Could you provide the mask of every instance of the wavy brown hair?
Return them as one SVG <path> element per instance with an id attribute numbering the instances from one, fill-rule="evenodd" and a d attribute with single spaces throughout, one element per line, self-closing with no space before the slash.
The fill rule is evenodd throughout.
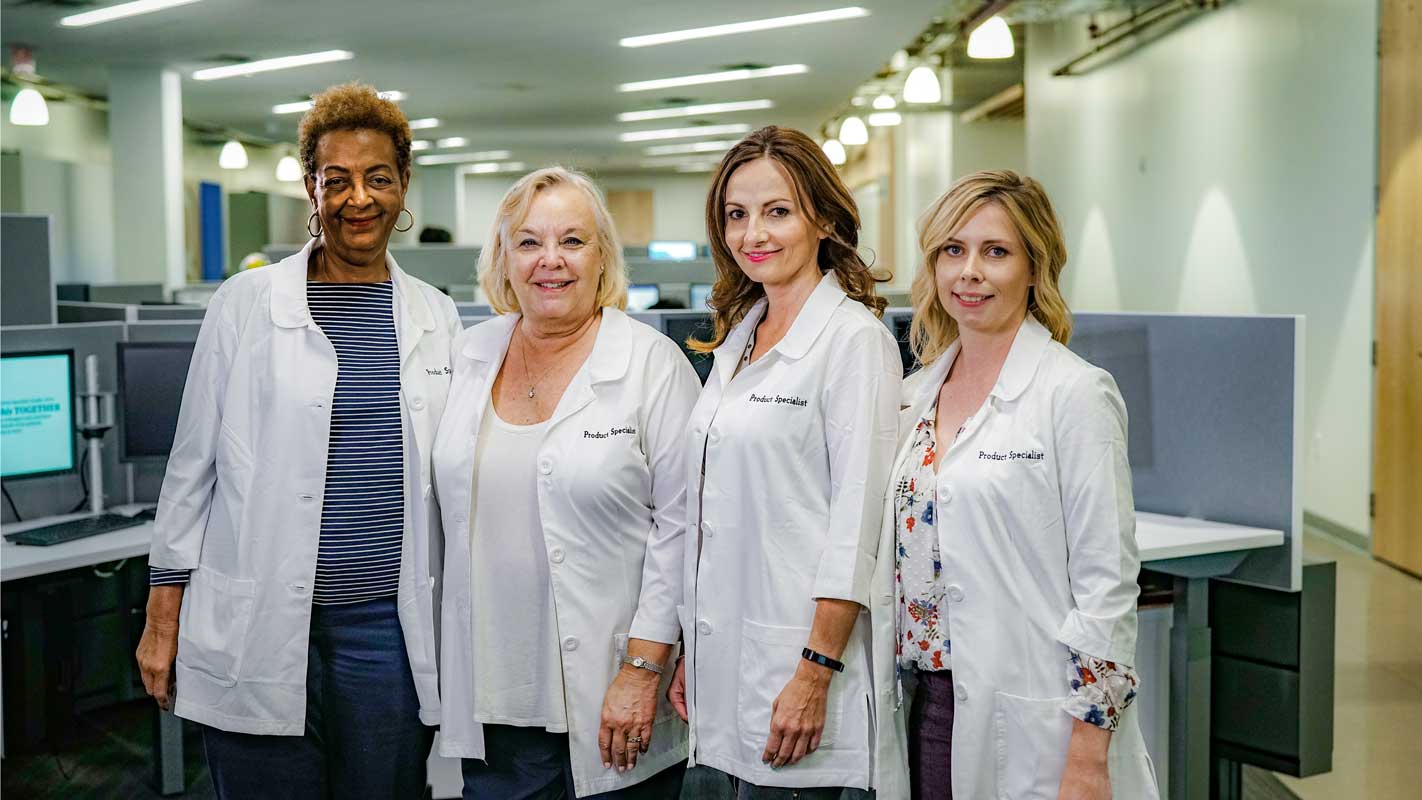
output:
<path id="1" fill-rule="evenodd" d="M 820 147 L 809 136 L 797 130 L 770 125 L 746 136 L 725 155 L 714 174 L 706 205 L 706 227 L 717 276 L 709 298 L 714 329 L 710 340 L 688 339 L 687 347 L 704 353 L 716 348 L 765 293 L 762 285 L 753 281 L 742 271 L 725 242 L 725 198 L 730 177 L 740 166 L 760 158 L 772 158 L 789 176 L 799 202 L 809 218 L 827 234 L 819 243 L 816 258 L 821 273 L 833 271 L 846 294 L 881 317 L 887 301 L 876 294 L 875 284 L 881 280 L 857 252 L 860 222 L 856 201 Z"/>
<path id="2" fill-rule="evenodd" d="M 410 171 L 411 135 L 406 116 L 395 102 L 380 97 L 373 86 L 352 82 L 331 87 L 311 97 L 313 104 L 300 121 L 298 135 L 300 159 L 306 176 L 314 176 L 316 169 L 316 148 L 322 136 L 330 132 L 340 130 L 372 130 L 389 135 L 395 150 L 398 170 L 402 178 L 408 178 Z"/>

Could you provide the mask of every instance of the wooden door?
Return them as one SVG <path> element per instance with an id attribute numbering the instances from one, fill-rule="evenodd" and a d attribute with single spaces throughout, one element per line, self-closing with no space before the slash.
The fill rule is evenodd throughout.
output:
<path id="1" fill-rule="evenodd" d="M 615 190 L 607 192 L 608 206 L 624 246 L 646 246 L 653 238 L 653 192 L 649 190 Z"/>
<path id="2" fill-rule="evenodd" d="M 1379 204 L 1376 233 L 1376 338 L 1375 413 L 1372 540 L 1374 557 L 1422 577 L 1422 471 L 1417 460 L 1422 451 L 1422 102 L 1422 5 L 1415 0 L 1383 0 L 1380 9 L 1379 130 Z"/>

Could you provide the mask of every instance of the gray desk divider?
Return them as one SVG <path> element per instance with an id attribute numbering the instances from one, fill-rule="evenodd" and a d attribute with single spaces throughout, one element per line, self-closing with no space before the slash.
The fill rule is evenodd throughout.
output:
<path id="1" fill-rule="evenodd" d="M 1284 531 L 1285 544 L 1254 552 L 1228 577 L 1248 583 L 1289 591 L 1299 591 L 1302 583 L 1302 520 L 1300 490 L 1304 320 L 1296 316 L 1206 316 L 1175 314 L 1077 313 L 1070 349 L 1114 375 L 1129 412 L 1129 448 L 1136 506 L 1139 510 Z"/>
<path id="2" fill-rule="evenodd" d="M 62 324 L 92 322 L 125 321 L 129 318 L 130 309 L 138 307 L 124 304 L 62 301 L 56 303 L 57 315 L 57 322 Z"/>
<path id="3" fill-rule="evenodd" d="M 52 277 L 50 218 L 46 215 L 6 214 L 0 215 L 0 283 L 5 287 L 0 296 L 0 320 L 6 325 L 42 325 L 55 323 L 54 309 L 55 293 Z"/>
<path id="4" fill-rule="evenodd" d="M 192 305 L 156 305 L 152 306 L 136 306 L 136 321 L 182 320 L 187 321 L 195 320 L 200 322 L 206 311 L 204 307 Z"/>

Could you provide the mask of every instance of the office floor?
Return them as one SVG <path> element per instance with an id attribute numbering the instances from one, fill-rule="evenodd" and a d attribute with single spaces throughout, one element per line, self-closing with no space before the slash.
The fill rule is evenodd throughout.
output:
<path id="1" fill-rule="evenodd" d="M 1413 798 L 1422 782 L 1422 582 L 1372 560 L 1366 553 L 1324 537 L 1311 535 L 1305 538 L 1306 555 L 1338 562 L 1337 655 L 1334 770 L 1330 773 L 1306 779 L 1280 778 L 1252 769 L 1245 775 L 1245 798 L 1254 800 L 1313 800 Z M 158 798 L 149 783 L 149 735 L 152 718 L 148 704 L 139 702 L 115 707 L 82 716 L 50 753 L 6 757 L 0 776 L 0 793 L 7 798 Z M 188 798 L 214 797 L 195 729 L 189 726 L 185 737 Z M 692 776 L 683 800 L 718 800 L 720 784 Z"/>

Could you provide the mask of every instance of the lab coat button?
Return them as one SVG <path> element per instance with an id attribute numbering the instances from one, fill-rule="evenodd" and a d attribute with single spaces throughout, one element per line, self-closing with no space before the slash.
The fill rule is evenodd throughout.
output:
<path id="1" fill-rule="evenodd" d="M 698 622 L 697 627 L 698 632 L 702 635 L 709 635 L 713 632 L 713 628 L 709 621 L 703 619 Z"/>
<path id="2" fill-rule="evenodd" d="M 460 513 L 454 515 L 454 521 L 459 524 L 463 524 L 466 520 L 465 514 Z"/>
<path id="3" fill-rule="evenodd" d="M 570 652 L 577 650 L 579 643 L 578 639 L 573 636 L 569 636 L 563 639 L 563 650 Z"/>
<path id="4" fill-rule="evenodd" d="M 952 496 L 951 490 L 946 486 L 940 486 L 938 489 L 938 499 L 940 503 L 950 503 Z"/>
<path id="5" fill-rule="evenodd" d="M 555 564 L 563 563 L 565 555 L 563 549 L 554 547 L 550 552 L 550 560 Z"/>
<path id="6" fill-rule="evenodd" d="M 947 587 L 947 597 L 953 602 L 958 603 L 963 601 L 964 595 L 960 587 L 955 585 Z"/>
<path id="7" fill-rule="evenodd" d="M 551 460 L 545 458 L 539 462 L 539 469 L 542 474 L 547 475 L 553 471 L 553 464 Z"/>
<path id="8" fill-rule="evenodd" d="M 967 698 L 967 690 L 960 684 L 955 684 L 955 696 L 960 701 L 965 701 Z"/>
<path id="9" fill-rule="evenodd" d="M 418 411 L 425 409 L 425 403 L 422 398 L 417 397 L 412 400 L 411 404 L 414 409 Z"/>
<path id="10" fill-rule="evenodd" d="M 702 532 L 704 537 L 709 538 L 714 537 L 714 530 L 712 526 L 708 523 L 703 522 L 701 528 L 702 526 Z"/>
<path id="11" fill-rule="evenodd" d="M 713 428 L 708 433 L 709 440 L 712 444 L 719 442 L 720 438 L 719 431 Z"/>

